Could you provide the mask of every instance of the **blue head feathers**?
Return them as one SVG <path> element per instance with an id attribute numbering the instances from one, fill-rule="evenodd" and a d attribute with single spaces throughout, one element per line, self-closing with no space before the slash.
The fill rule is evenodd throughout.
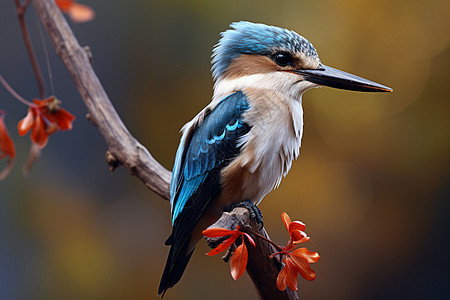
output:
<path id="1" fill-rule="evenodd" d="M 296 52 L 300 52 L 308 56 L 318 58 L 317 51 L 309 41 L 295 32 L 290 30 L 268 25 L 243 21 L 233 23 L 229 26 L 232 28 L 222 33 L 222 37 L 217 45 L 213 48 L 212 71 L 215 80 L 228 68 L 233 59 L 243 54 L 271 55 L 278 51 Z"/>

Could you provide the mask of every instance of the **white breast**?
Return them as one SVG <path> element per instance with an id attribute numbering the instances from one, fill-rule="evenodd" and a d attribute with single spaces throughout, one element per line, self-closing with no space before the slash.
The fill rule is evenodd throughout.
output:
<path id="1" fill-rule="evenodd" d="M 286 176 L 292 165 L 292 161 L 298 157 L 300 149 L 303 127 L 303 113 L 300 100 L 288 99 L 279 93 L 273 92 L 247 89 L 246 93 L 249 97 L 250 107 L 248 112 L 244 114 L 244 120 L 251 126 L 251 130 L 241 141 L 243 147 L 240 162 L 241 167 L 246 167 L 252 175 L 247 177 L 247 181 L 243 187 L 243 191 L 244 199 L 249 199 L 258 204 L 266 194 L 279 185 L 283 176 Z"/>
<path id="2" fill-rule="evenodd" d="M 245 122 L 250 125 L 251 129 L 246 135 L 241 138 L 240 143 L 243 147 L 239 156 L 222 171 L 222 177 L 225 189 L 224 194 L 229 190 L 230 195 L 223 195 L 224 198 L 233 197 L 232 201 L 241 201 L 245 199 L 249 199 L 258 204 L 264 196 L 279 185 L 283 176 L 286 176 L 291 167 L 293 160 L 299 156 L 303 127 L 303 112 L 301 104 L 301 97 L 304 91 L 317 85 L 304 81 L 300 81 L 298 75 L 286 72 L 271 72 L 273 73 L 248 75 L 240 78 L 217 80 L 213 99 L 219 99 L 230 93 L 241 90 L 247 96 L 250 108 L 243 116 Z"/>

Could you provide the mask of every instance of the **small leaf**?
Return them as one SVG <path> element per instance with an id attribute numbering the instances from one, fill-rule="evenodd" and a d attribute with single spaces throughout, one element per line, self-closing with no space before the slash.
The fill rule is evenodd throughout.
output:
<path id="1" fill-rule="evenodd" d="M 315 273 L 311 268 L 307 260 L 304 256 L 299 256 L 290 254 L 290 260 L 288 261 L 291 261 L 293 265 L 303 278 L 310 281 L 314 280 L 316 278 L 316 274 Z"/>
<path id="2" fill-rule="evenodd" d="M 30 108 L 27 113 L 27 114 L 18 124 L 18 131 L 19 135 L 23 136 L 24 135 L 32 128 L 35 120 L 35 112 L 34 114 L 31 108 Z"/>
<path id="3" fill-rule="evenodd" d="M 42 151 L 40 147 L 34 143 L 31 143 L 31 145 L 28 158 L 23 168 L 23 174 L 25 177 L 28 176 L 29 172 L 30 172 L 33 165 L 40 157 L 41 155 L 41 151 Z"/>
<path id="4" fill-rule="evenodd" d="M 253 239 L 249 234 L 245 233 L 242 234 L 245 235 L 248 239 L 251 244 L 255 247 L 256 247 L 255 241 Z"/>
<path id="5" fill-rule="evenodd" d="M 4 122 L 5 115 L 0 111 L 0 158 L 3 158 L 4 156 L 8 156 L 12 159 L 15 158 L 16 154 L 14 145 Z"/>
<path id="6" fill-rule="evenodd" d="M 8 156 L 8 161 L 6 167 L 0 173 L 0 181 L 6 178 L 8 174 L 9 174 L 13 167 L 13 162 L 16 155 L 14 143 L 10 137 L 8 131 L 4 122 L 4 118 L 5 116 L 3 111 L 0 111 L 0 160 Z"/>
<path id="7" fill-rule="evenodd" d="M 290 218 L 287 214 L 286 212 L 283 212 L 281 215 L 282 220 L 287 230 L 289 231 L 289 225 L 291 222 Z"/>
<path id="8" fill-rule="evenodd" d="M 44 148 L 48 141 L 49 136 L 45 128 L 45 122 L 40 114 L 38 114 L 35 119 L 35 121 L 30 136 L 32 141 L 41 148 Z"/>
<path id="9" fill-rule="evenodd" d="M 299 248 L 291 252 L 295 256 L 301 256 L 305 258 L 308 262 L 309 263 L 317 263 L 315 262 L 319 261 L 320 257 L 319 253 L 312 251 L 310 251 L 306 248 Z"/>
<path id="10" fill-rule="evenodd" d="M 73 125 L 72 124 L 76 117 L 64 109 L 59 109 L 58 111 L 52 114 L 54 117 L 59 130 L 71 130 Z"/>
<path id="11" fill-rule="evenodd" d="M 298 270 L 301 276 L 305 279 L 309 281 L 311 281 L 315 280 L 316 276 L 316 273 L 311 268 L 309 264 L 304 264 L 303 267 Z"/>
<path id="12" fill-rule="evenodd" d="M 294 221 L 289 224 L 289 230 L 290 232 L 295 230 L 304 231 L 306 229 L 306 225 L 303 223 L 299 221 Z"/>
<path id="13" fill-rule="evenodd" d="M 280 291 L 284 291 L 287 287 L 286 280 L 286 274 L 287 268 L 286 270 L 284 266 L 283 268 L 279 273 L 277 277 L 277 281 L 276 283 L 277 287 Z"/>
<path id="14" fill-rule="evenodd" d="M 310 240 L 310 237 L 306 236 L 300 239 L 301 240 L 294 241 L 294 244 L 297 244 L 304 243 Z"/>
<path id="15" fill-rule="evenodd" d="M 284 260 L 286 264 L 285 267 L 287 270 L 286 269 L 285 279 L 286 283 L 290 290 L 294 291 L 298 290 L 297 283 L 297 272 L 295 266 L 291 261 L 289 258 Z"/>
<path id="16" fill-rule="evenodd" d="M 234 235 L 232 236 L 223 242 L 218 246 L 206 254 L 209 256 L 213 256 L 225 250 L 229 247 L 234 243 L 236 239 L 239 235 L 234 236 Z"/>
<path id="17" fill-rule="evenodd" d="M 205 230 L 202 231 L 202 234 L 206 237 L 212 237 L 210 238 L 219 237 L 224 237 L 226 236 L 235 234 L 239 229 L 239 227 L 236 228 L 236 230 L 231 230 L 218 227 L 214 227 L 216 228 L 209 228 Z"/>
<path id="18" fill-rule="evenodd" d="M 293 243 L 298 244 L 301 240 L 302 242 L 303 238 L 307 237 L 306 233 L 302 231 L 298 230 L 294 230 L 290 232 L 290 236 L 292 240 Z"/>
<path id="19" fill-rule="evenodd" d="M 242 275 L 245 271 L 248 260 L 248 254 L 246 246 L 244 242 L 242 242 L 242 244 L 238 247 L 237 247 L 232 256 L 230 260 L 230 266 L 231 274 L 234 280 L 238 280 Z"/>

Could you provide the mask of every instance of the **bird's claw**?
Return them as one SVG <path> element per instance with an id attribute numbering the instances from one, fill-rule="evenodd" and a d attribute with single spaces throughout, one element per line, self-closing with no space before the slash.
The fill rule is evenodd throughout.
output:
<path id="1" fill-rule="evenodd" d="M 246 208 L 249 212 L 251 221 L 261 226 L 261 229 L 264 225 L 263 220 L 263 216 L 261 211 L 251 200 L 247 199 L 237 203 L 234 203 L 228 206 L 225 211 L 231 212 L 233 209 L 237 207 L 241 207 Z"/>

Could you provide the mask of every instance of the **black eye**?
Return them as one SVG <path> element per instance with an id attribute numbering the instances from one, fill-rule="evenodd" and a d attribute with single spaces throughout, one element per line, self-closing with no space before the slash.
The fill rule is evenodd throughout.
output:
<path id="1" fill-rule="evenodd" d="M 276 53 L 273 57 L 273 60 L 280 66 L 284 67 L 288 65 L 292 65 L 292 58 L 290 54 L 289 53 L 281 52 L 280 53 Z"/>

